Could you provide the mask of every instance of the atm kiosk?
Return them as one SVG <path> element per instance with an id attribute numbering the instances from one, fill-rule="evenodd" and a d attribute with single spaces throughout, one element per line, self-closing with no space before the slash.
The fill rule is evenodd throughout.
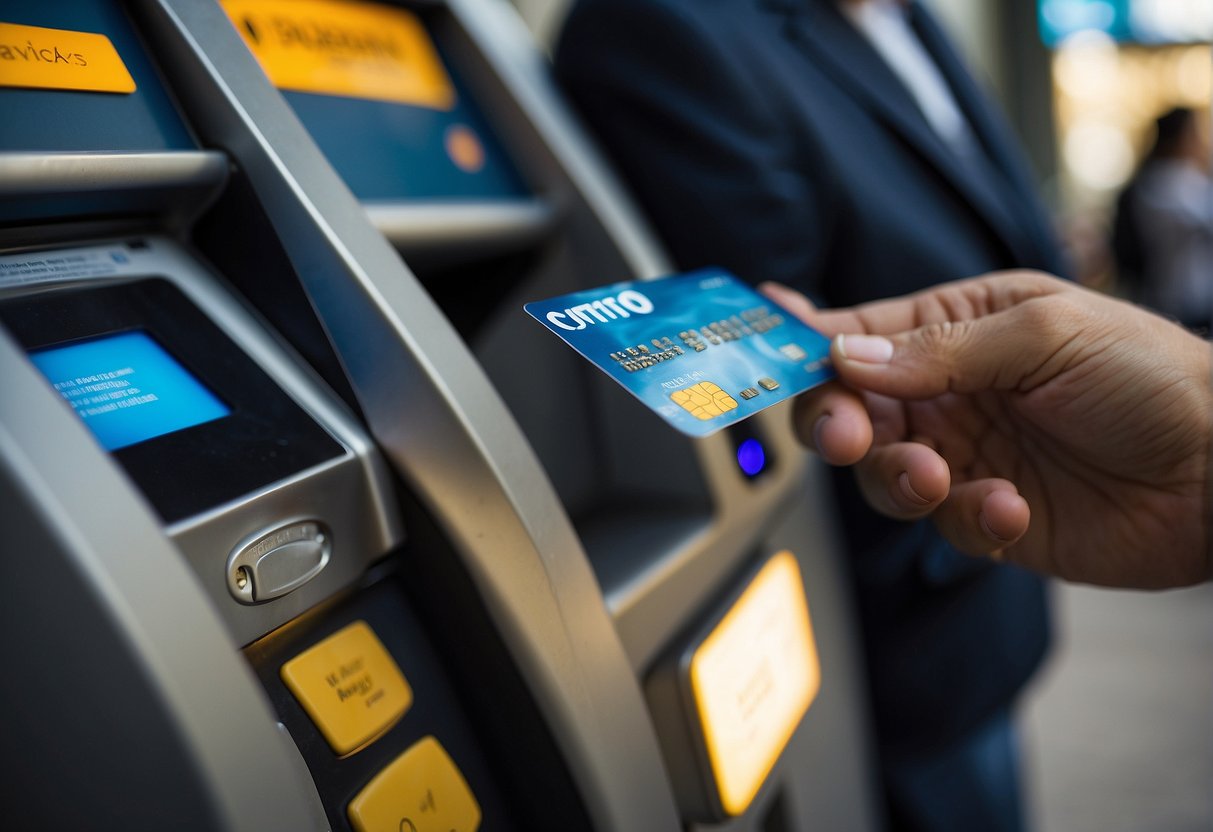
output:
<path id="1" fill-rule="evenodd" d="M 447 79 L 455 115 L 405 140 L 435 104 L 397 103 L 362 122 L 358 95 L 318 101 L 274 89 L 241 36 L 268 38 L 251 2 L 6 3 L 0 33 L 20 50 L 79 54 L 98 71 L 69 83 L 0 70 L 0 101 L 16 126 L 0 132 L 0 483 L 12 554 L 0 560 L 8 621 L 0 656 L 27 681 L 6 687 L 4 740 L 9 816 L 19 828 L 476 829 L 870 828 L 861 701 L 846 613 L 814 478 L 778 411 L 746 430 L 765 442 L 775 464 L 752 480 L 736 468 L 734 435 L 681 441 L 522 317 L 521 301 L 667 270 L 659 252 L 559 105 L 516 17 L 497 3 L 425 3 L 405 9 L 414 40 Z M 713 742 L 702 691 L 723 689 L 747 651 L 738 614 L 775 605 L 800 616 L 806 589 L 813 637 L 794 654 L 820 656 L 820 678 L 800 678 L 793 689 L 814 698 L 745 728 L 767 738 L 737 782 Z M 426 151 L 495 181 L 458 195 L 420 175 Z M 343 127 L 363 134 L 352 158 L 342 158 Z"/>
<path id="2" fill-rule="evenodd" d="M 0 36 L 25 50 L 77 55 L 106 74 L 69 80 L 0 74 L 0 100 L 9 119 L 0 153 L 0 484 L 7 535 L 3 571 L 5 626 L 0 657 L 19 676 L 3 695 L 6 825 L 26 829 L 373 829 L 410 823 L 419 829 L 592 828 L 583 801 L 538 706 L 463 574 L 440 579 L 418 574 L 411 551 L 454 560 L 451 541 L 424 516 L 405 524 L 407 500 L 356 411 L 236 290 L 219 268 L 220 243 L 208 252 L 192 234 L 197 216 L 237 185 L 224 154 L 203 148 L 166 89 L 142 32 L 117 3 L 5 4 Z M 549 607 L 541 587 L 530 592 L 537 610 Z"/>
<path id="3" fill-rule="evenodd" d="M 234 121 L 263 134 L 297 118 L 411 273 L 456 327 L 533 448 L 590 563 L 635 678 L 644 688 L 683 821 L 734 822 L 740 827 L 823 823 L 859 828 L 870 822 L 866 806 L 863 709 L 848 618 L 816 475 L 790 433 L 787 409 L 765 414 L 740 428 L 696 443 L 674 435 L 639 405 L 520 313 L 523 302 L 617 280 L 656 276 L 670 271 L 662 254 L 549 86 L 545 67 L 511 8 L 497 2 L 290 4 L 230 0 L 222 4 L 230 29 L 206 14 L 168 3 L 203 54 L 225 56 L 199 90 L 220 91 Z M 687 669 L 705 632 L 712 632 L 752 577 L 781 550 L 793 553 L 807 587 L 824 682 L 803 724 L 778 758 L 763 790 L 743 807 L 724 807 L 703 737 L 697 735 L 697 705 L 687 701 Z M 353 90 L 349 74 L 324 79 L 325 63 L 355 64 L 370 41 L 385 51 L 395 36 L 414 80 L 384 92 L 374 82 Z M 298 134 L 283 130 L 256 154 L 233 151 L 255 180 L 261 167 L 282 166 L 298 177 L 316 156 L 295 153 Z M 269 118 L 267 101 L 250 95 L 252 70 L 236 56 L 234 30 L 288 106 Z M 737 463 L 737 449 L 752 438 L 765 445 L 767 468 L 746 474 Z M 320 299 L 331 287 L 305 288 L 322 323 L 332 312 Z M 334 202 L 327 180 L 310 196 L 314 204 Z M 367 276 L 384 293 L 395 287 L 383 270 Z M 267 175 L 252 187 L 268 191 L 282 186 Z M 384 386 L 384 379 L 366 379 L 371 390 Z M 183 58 L 179 78 L 192 71 Z"/>

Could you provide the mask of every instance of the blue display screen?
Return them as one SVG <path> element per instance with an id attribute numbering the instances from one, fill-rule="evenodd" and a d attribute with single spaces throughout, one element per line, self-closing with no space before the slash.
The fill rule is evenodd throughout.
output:
<path id="1" fill-rule="evenodd" d="M 111 451 L 226 416 L 231 410 L 145 332 L 133 331 L 31 352 L 31 360 L 91 430 L 104 448 Z"/>

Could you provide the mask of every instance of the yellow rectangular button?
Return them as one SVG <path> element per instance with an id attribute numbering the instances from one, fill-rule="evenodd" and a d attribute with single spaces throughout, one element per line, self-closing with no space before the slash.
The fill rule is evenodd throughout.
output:
<path id="1" fill-rule="evenodd" d="M 800 571 L 795 557 L 785 550 L 771 558 L 716 627 L 693 653 L 690 665 L 690 680 L 711 767 L 724 811 L 731 816 L 744 812 L 778 759 L 819 689 L 821 675 Z"/>
<path id="2" fill-rule="evenodd" d="M 460 771 L 439 742 L 433 736 L 427 736 L 410 747 L 370 781 L 348 806 L 348 816 L 356 832 L 473 832 L 478 829 L 481 818 L 480 808 Z"/>
<path id="3" fill-rule="evenodd" d="M 354 0 L 220 0 L 223 7 L 275 87 L 303 92 L 390 101 L 442 110 L 451 110 L 456 100 L 455 89 L 420 18 L 407 10 Z"/>
<path id="4" fill-rule="evenodd" d="M 413 697 L 411 689 L 392 657 L 368 625 L 359 620 L 330 636 L 284 664 L 280 671 L 282 679 L 320 730 L 335 752 L 343 756 L 357 751 L 388 730 L 410 707 Z"/>
<path id="5" fill-rule="evenodd" d="M 13 87 L 121 93 L 135 92 L 136 84 L 109 38 L 100 34 L 5 23 L 0 23 L 0 87 Z"/>

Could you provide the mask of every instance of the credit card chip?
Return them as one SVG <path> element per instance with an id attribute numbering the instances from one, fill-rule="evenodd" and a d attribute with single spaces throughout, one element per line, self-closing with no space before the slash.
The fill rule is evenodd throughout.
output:
<path id="1" fill-rule="evenodd" d="M 670 394 L 670 399 L 700 420 L 708 420 L 719 416 L 738 407 L 738 402 L 713 382 L 701 382 Z"/>

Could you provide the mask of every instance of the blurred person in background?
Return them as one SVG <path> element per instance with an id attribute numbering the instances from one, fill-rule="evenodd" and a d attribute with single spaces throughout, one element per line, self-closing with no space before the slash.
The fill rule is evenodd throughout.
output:
<path id="1" fill-rule="evenodd" d="M 1155 141 L 1130 182 L 1118 198 L 1113 229 L 1113 246 L 1120 286 L 1132 298 L 1195 330 L 1207 331 L 1213 318 L 1213 180 L 1209 145 L 1196 112 L 1187 108 L 1175 108 L 1157 118 Z"/>
<path id="2" fill-rule="evenodd" d="M 556 78 L 612 158 L 682 270 L 716 264 L 752 283 L 773 280 L 795 287 L 829 306 L 847 306 L 993 270 L 1023 267 L 1065 272 L 1061 252 L 1014 138 L 929 11 L 918 2 L 898 0 L 579 0 L 572 9 L 555 52 Z M 879 516 L 868 507 L 849 470 L 833 473 L 865 654 L 884 807 L 890 829 L 920 832 L 1016 832 L 1025 826 L 1018 781 L 1018 742 L 1012 714 L 1016 698 L 1041 663 L 1050 639 L 1046 586 L 1036 574 L 959 554 L 929 521 L 905 522 Z"/>

